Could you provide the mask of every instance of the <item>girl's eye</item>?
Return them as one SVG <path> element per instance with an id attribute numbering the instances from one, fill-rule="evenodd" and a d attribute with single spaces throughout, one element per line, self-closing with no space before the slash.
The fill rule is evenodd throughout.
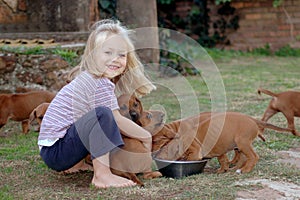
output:
<path id="1" fill-rule="evenodd" d="M 108 51 L 103 52 L 108 55 L 112 55 L 112 52 Z"/>
<path id="2" fill-rule="evenodd" d="M 126 54 L 119 54 L 120 57 L 126 57 Z"/>

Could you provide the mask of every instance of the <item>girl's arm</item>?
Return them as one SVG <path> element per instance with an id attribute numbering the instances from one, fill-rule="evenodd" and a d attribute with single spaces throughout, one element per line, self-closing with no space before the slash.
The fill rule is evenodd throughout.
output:
<path id="1" fill-rule="evenodd" d="M 132 121 L 125 117 L 120 114 L 119 110 L 113 110 L 113 114 L 116 122 L 120 130 L 122 130 L 122 133 L 126 136 L 133 138 L 135 138 L 143 142 L 144 146 L 150 151 L 151 151 L 152 143 L 152 138 L 150 133 Z"/>

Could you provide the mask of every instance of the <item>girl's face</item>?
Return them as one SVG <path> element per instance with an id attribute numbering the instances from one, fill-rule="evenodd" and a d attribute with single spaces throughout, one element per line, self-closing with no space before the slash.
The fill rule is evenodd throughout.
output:
<path id="1" fill-rule="evenodd" d="M 127 58 L 127 45 L 124 39 L 120 36 L 111 36 L 104 42 L 102 46 L 97 48 L 95 51 L 95 61 L 97 65 L 97 67 L 101 68 L 103 71 L 103 76 L 111 79 L 119 75 L 123 72 L 124 72 L 126 68 Z"/>

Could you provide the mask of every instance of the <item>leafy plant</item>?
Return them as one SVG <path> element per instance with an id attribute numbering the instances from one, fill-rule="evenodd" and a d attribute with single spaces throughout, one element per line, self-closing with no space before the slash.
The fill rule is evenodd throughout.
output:
<path id="1" fill-rule="evenodd" d="M 218 10 L 218 19 L 213 22 L 214 32 L 212 37 L 215 42 L 219 44 L 228 45 L 230 44 L 230 42 L 227 38 L 228 31 L 231 30 L 237 30 L 239 27 L 239 17 L 236 13 L 236 9 L 235 8 L 231 6 L 229 2 L 225 2 Z"/>
<path id="2" fill-rule="evenodd" d="M 112 18 L 116 17 L 117 0 L 98 0 L 98 4 L 100 9 L 100 14 L 101 18 Z"/>
<path id="3" fill-rule="evenodd" d="M 289 56 L 300 56 L 300 49 L 296 49 L 292 48 L 288 45 L 287 45 L 285 46 L 284 46 L 279 49 L 274 53 L 276 56 L 280 56 L 284 57 Z"/>
<path id="4" fill-rule="evenodd" d="M 215 0 L 216 5 L 218 5 L 222 3 L 231 2 L 231 0 Z"/>
<path id="5" fill-rule="evenodd" d="M 235 57 L 244 56 L 245 56 L 249 55 L 249 53 L 241 51 L 235 50 L 226 50 L 215 48 L 206 48 L 207 53 L 214 59 L 225 59 L 229 60 Z"/>
<path id="6" fill-rule="evenodd" d="M 213 47 L 217 44 L 228 44 L 227 34 L 229 30 L 236 30 L 239 26 L 239 18 L 236 13 L 235 8 L 231 7 L 229 2 L 224 0 L 219 2 L 222 3 L 219 7 L 218 11 L 218 15 L 212 22 L 214 29 L 213 34 L 209 33 L 211 19 L 209 15 L 208 16 L 209 10 L 206 1 L 197 0 L 189 2 L 190 11 L 188 11 L 186 16 L 179 16 L 177 12 L 174 12 L 177 6 L 178 2 L 170 0 L 157 0 L 158 16 L 158 26 L 161 27 L 180 31 L 196 40 L 198 42 L 203 46 L 208 47 Z"/>
<path id="7" fill-rule="evenodd" d="M 170 4 L 175 0 L 158 0 L 158 3 L 163 4 Z"/>
<path id="8" fill-rule="evenodd" d="M 64 59 L 71 65 L 77 64 L 75 62 L 77 61 L 73 60 L 77 57 L 78 57 L 77 53 L 71 50 L 57 49 L 55 49 L 51 52 L 53 53 L 60 56 Z"/>
<path id="9" fill-rule="evenodd" d="M 28 55 L 36 54 L 35 55 L 39 54 L 43 54 L 47 51 L 41 46 L 29 47 L 22 46 L 16 47 L 6 46 L 2 46 L 1 48 L 0 46 L 0 51 L 14 53 Z"/>
<path id="10" fill-rule="evenodd" d="M 281 5 L 284 1 L 285 0 L 273 0 L 273 7 L 277 7 Z M 231 0 L 215 0 L 216 5 L 218 5 L 222 3 L 231 2 Z"/>
<path id="11" fill-rule="evenodd" d="M 273 7 L 277 7 L 281 5 L 282 4 L 284 0 L 273 0 Z"/>
<path id="12" fill-rule="evenodd" d="M 162 50 L 161 51 L 160 57 L 161 55 L 160 61 L 161 67 L 168 67 L 176 70 L 177 72 L 174 74 L 174 71 L 169 72 L 171 76 L 178 74 L 176 73 L 180 73 L 183 75 L 197 75 L 201 73 L 201 72 L 194 67 L 189 63 L 195 61 L 195 59 L 201 59 L 197 53 L 199 51 L 194 47 L 184 42 L 179 43 L 179 42 L 169 39 L 165 39 L 167 40 L 163 40 L 165 48 L 170 49 L 176 49 L 176 52 L 170 52 Z"/>
<path id="13" fill-rule="evenodd" d="M 214 59 L 225 59 L 229 60 L 234 57 L 243 56 L 269 56 L 288 57 L 300 57 L 300 49 L 293 48 L 288 45 L 285 46 L 273 52 L 271 49 L 269 44 L 267 44 L 263 47 L 257 48 L 247 52 L 245 52 L 237 50 L 225 50 L 214 48 L 206 48 L 207 53 Z"/>
<path id="14" fill-rule="evenodd" d="M 261 48 L 257 48 L 249 52 L 253 53 L 251 54 L 260 55 L 268 56 L 272 55 L 271 48 L 270 50 L 270 46 L 271 45 L 267 44 L 265 46 Z"/>

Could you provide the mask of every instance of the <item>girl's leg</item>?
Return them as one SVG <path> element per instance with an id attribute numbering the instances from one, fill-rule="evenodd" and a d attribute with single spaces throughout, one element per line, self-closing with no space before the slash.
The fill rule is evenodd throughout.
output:
<path id="1" fill-rule="evenodd" d="M 91 155 L 92 159 L 102 156 L 116 148 L 124 144 L 118 127 L 114 119 L 112 112 L 109 108 L 105 107 L 98 107 L 91 111 L 86 114 L 75 122 L 69 129 L 73 129 L 78 135 L 82 143 L 87 150 Z"/>
<path id="2" fill-rule="evenodd" d="M 112 173 L 110 169 L 109 156 L 109 152 L 119 146 L 123 145 L 123 141 L 119 130 L 113 116 L 112 112 L 109 108 L 103 107 L 99 107 L 90 112 L 76 122 L 75 123 L 76 129 L 80 137 L 82 142 L 91 154 L 93 163 L 94 173 L 92 184 L 99 188 L 116 187 L 121 187 L 132 186 L 136 185 L 133 181 L 117 176 Z"/>
<path id="3" fill-rule="evenodd" d="M 62 138 L 55 142 L 55 144 L 49 147 L 45 146 L 42 148 L 40 154 L 42 158 L 47 165 L 47 166 L 56 171 L 61 172 L 59 171 L 64 171 L 73 167 L 76 163 L 80 163 L 89 153 L 85 146 L 83 145 L 74 125 L 72 125 L 67 131 L 66 135 Z M 72 169 L 72 173 L 81 169 L 74 170 L 76 169 Z"/>
<path id="4" fill-rule="evenodd" d="M 51 147 L 43 147 L 40 153 L 41 156 L 47 165 L 51 168 L 57 171 L 63 171 L 68 169 L 72 170 L 76 167 L 82 168 L 80 161 L 90 152 L 93 160 L 94 176 L 92 182 L 95 186 L 100 188 L 109 187 L 123 187 L 136 185 L 132 181 L 115 175 L 110 171 L 109 158 L 109 152 L 121 145 L 123 145 L 123 141 L 120 133 L 112 113 L 110 109 L 105 107 L 100 107 L 89 112 L 78 120 L 69 128 L 65 137 L 59 140 Z"/>

